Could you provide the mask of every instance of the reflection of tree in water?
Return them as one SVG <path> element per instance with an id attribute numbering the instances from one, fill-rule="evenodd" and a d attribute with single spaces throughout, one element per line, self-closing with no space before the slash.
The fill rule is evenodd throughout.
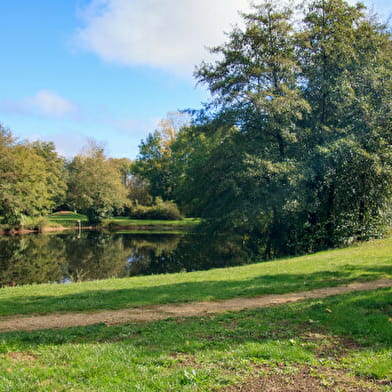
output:
<path id="1" fill-rule="evenodd" d="M 248 259 L 247 255 L 236 241 L 227 237 L 216 239 L 212 236 L 156 234 L 147 235 L 88 232 L 83 232 L 79 239 L 76 234 L 42 235 L 31 235 L 8 237 L 0 236 L 0 286 L 21 284 L 102 279 L 112 277 L 119 277 L 199 270 L 242 264 Z"/>
<path id="2" fill-rule="evenodd" d="M 129 256 L 130 249 L 125 246 L 121 235 L 98 232 L 83 232 L 80 238 L 74 237 L 66 242 L 66 247 L 69 271 L 68 274 L 72 281 L 103 279 L 111 277 L 122 277 L 126 275 L 126 262 Z"/>
<path id="3" fill-rule="evenodd" d="M 242 248 L 241 243 L 230 237 L 215 239 L 209 236 L 195 235 L 189 235 L 187 236 L 176 236 L 172 241 L 168 241 L 166 246 L 163 246 L 164 242 L 159 242 L 159 247 L 153 243 L 145 242 L 145 246 L 142 246 L 143 242 L 139 241 L 138 246 L 133 252 L 130 267 L 130 275 L 142 275 L 179 272 L 184 271 L 205 270 L 214 268 L 244 264 L 249 259 L 247 254 Z"/>
<path id="4" fill-rule="evenodd" d="M 162 260 L 166 260 L 175 250 L 182 239 L 181 235 L 162 234 L 162 235 L 141 235 L 123 236 L 131 248 L 131 253 L 128 259 L 129 273 L 131 275 L 139 275 L 157 273 L 152 270 L 151 265 Z M 171 271 L 163 271 L 167 273 Z"/>
<path id="5" fill-rule="evenodd" d="M 0 286 L 5 286 L 9 285 L 53 282 L 60 281 L 64 275 L 66 267 L 65 248 L 63 240 L 57 236 L 41 235 L 25 235 L 21 236 L 0 236 Z"/>

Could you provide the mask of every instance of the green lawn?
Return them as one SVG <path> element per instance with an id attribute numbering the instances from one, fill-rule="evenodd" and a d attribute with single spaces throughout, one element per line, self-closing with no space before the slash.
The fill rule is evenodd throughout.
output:
<path id="1" fill-rule="evenodd" d="M 50 215 L 47 217 L 49 222 L 67 227 L 70 226 L 75 226 L 78 222 L 80 220 L 82 224 L 87 224 L 87 218 L 85 215 L 71 212 L 59 212 Z"/>
<path id="2" fill-rule="evenodd" d="M 16 314 L 47 313 L 55 311 L 90 311 L 102 309 L 118 309 L 129 307 L 157 304 L 233 298 L 239 296 L 252 296 L 264 294 L 285 293 L 339 285 L 350 282 L 371 280 L 388 277 L 392 279 L 392 238 L 382 240 L 372 241 L 348 248 L 322 252 L 316 254 L 243 266 L 206 271 L 104 280 L 63 285 L 57 284 L 34 285 L 0 289 L 0 316 Z"/>
<path id="3" fill-rule="evenodd" d="M 392 304 L 392 288 L 377 291 L 352 293 L 321 300 L 311 300 L 298 303 L 251 311 L 234 312 L 205 317 L 132 324 L 110 327 L 103 325 L 26 333 L 19 332 L 0 334 L 0 390 L 17 392 L 36 391 L 108 391 L 218 391 L 231 385 L 255 382 L 262 377 L 266 382 L 281 383 L 281 391 L 286 390 L 284 386 L 298 378 L 301 382 L 312 381 L 312 387 L 303 391 L 314 390 L 315 385 L 323 388 L 316 391 L 391 391 L 392 373 Z M 271 391 L 267 388 L 246 390 Z"/>
<path id="4" fill-rule="evenodd" d="M 125 217 L 115 217 L 105 221 L 103 224 L 104 227 L 110 227 L 118 229 L 122 229 L 133 228 L 137 229 L 144 228 L 158 230 L 171 230 L 188 229 L 193 227 L 200 222 L 200 219 L 192 218 L 186 218 L 182 220 L 144 220 L 132 219 Z M 61 212 L 55 213 L 49 216 L 48 217 L 49 222 L 67 227 L 72 227 L 76 226 L 79 219 L 84 227 L 89 224 L 86 215 L 80 214 L 66 211 L 68 212 Z"/>
<path id="5" fill-rule="evenodd" d="M 200 223 L 200 219 L 194 218 L 185 218 L 182 220 L 148 220 L 132 219 L 124 217 L 116 217 L 109 220 L 108 221 L 120 226 L 126 226 L 130 225 L 139 226 L 153 226 L 157 225 L 180 226 L 193 226 Z"/>

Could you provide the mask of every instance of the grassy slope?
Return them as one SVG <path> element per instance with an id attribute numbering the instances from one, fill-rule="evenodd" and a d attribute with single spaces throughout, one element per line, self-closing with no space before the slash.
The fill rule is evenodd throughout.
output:
<path id="1" fill-rule="evenodd" d="M 238 267 L 189 273 L 172 274 L 88 282 L 65 285 L 51 284 L 26 286 L 0 289 L 0 316 L 16 314 L 45 313 L 56 311 L 80 311 L 104 309 L 119 309 L 127 307 L 156 304 L 232 298 L 238 296 L 251 296 L 275 293 L 284 293 L 338 285 L 356 280 L 361 281 L 385 277 L 392 278 L 392 237 L 384 240 L 379 240 L 344 249 L 333 250 L 305 256 Z"/>

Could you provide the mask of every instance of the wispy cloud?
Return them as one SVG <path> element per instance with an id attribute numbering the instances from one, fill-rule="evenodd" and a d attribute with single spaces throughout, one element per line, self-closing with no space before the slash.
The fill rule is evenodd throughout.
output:
<path id="1" fill-rule="evenodd" d="M 206 48 L 224 42 L 224 31 L 230 31 L 233 25 L 240 21 L 239 11 L 249 10 L 248 0 L 109 0 L 92 0 L 88 7 L 83 10 L 84 27 L 80 28 L 76 35 L 77 44 L 96 54 L 106 61 L 119 63 L 130 66 L 145 65 L 159 68 L 179 73 L 191 75 L 195 65 L 199 64 L 203 59 L 207 59 L 211 56 Z"/>
<path id="2" fill-rule="evenodd" d="M 77 117 L 79 113 L 79 110 L 77 105 L 71 101 L 50 90 L 39 90 L 34 97 L 23 98 L 19 100 L 7 100 L 0 103 L 0 106 L 3 111 L 10 113 L 25 115 L 31 115 L 33 114 L 45 117 L 63 118 L 66 117 Z"/>

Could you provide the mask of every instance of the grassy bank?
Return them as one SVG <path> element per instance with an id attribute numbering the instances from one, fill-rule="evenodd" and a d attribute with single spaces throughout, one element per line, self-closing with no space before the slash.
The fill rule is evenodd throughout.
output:
<path id="1" fill-rule="evenodd" d="M 103 222 L 102 227 L 113 230 L 125 230 L 168 231 L 180 231 L 189 230 L 199 223 L 200 219 L 186 218 L 182 220 L 144 220 L 132 219 L 124 217 L 114 217 Z M 71 212 L 61 212 L 53 214 L 48 217 L 49 225 L 60 225 L 64 227 L 74 228 L 77 227 L 79 220 L 83 228 L 90 225 L 89 224 L 86 216 L 84 215 Z"/>
<path id="2" fill-rule="evenodd" d="M 0 316 L 22 314 L 76 311 L 90 311 L 102 309 L 115 309 L 156 304 L 224 299 L 240 296 L 249 296 L 285 293 L 339 285 L 357 280 L 362 281 L 384 278 L 392 278 L 392 237 L 388 239 L 373 241 L 348 248 L 322 252 L 311 255 L 237 267 L 196 272 L 116 279 L 78 283 L 68 285 L 50 284 L 25 286 L 0 289 Z"/>
<path id="3" fill-rule="evenodd" d="M 390 391 L 392 376 L 392 309 L 391 304 L 392 288 L 375 291 L 349 294 L 321 300 L 315 300 L 253 311 L 234 312 L 199 318 L 132 324 L 110 327 L 99 325 L 88 327 L 26 333 L 0 334 L 0 390 L 7 391 L 199 391 L 237 390 L 230 387 L 242 385 L 245 391 L 350 391 Z"/>
<path id="4" fill-rule="evenodd" d="M 200 219 L 194 218 L 186 218 L 182 220 L 144 220 L 132 219 L 124 217 L 117 217 L 109 220 L 104 223 L 104 226 L 109 228 L 113 230 L 134 230 L 141 231 L 139 230 L 156 231 L 156 232 L 163 231 L 174 231 L 178 232 L 191 230 L 194 227 L 200 222 Z"/>

